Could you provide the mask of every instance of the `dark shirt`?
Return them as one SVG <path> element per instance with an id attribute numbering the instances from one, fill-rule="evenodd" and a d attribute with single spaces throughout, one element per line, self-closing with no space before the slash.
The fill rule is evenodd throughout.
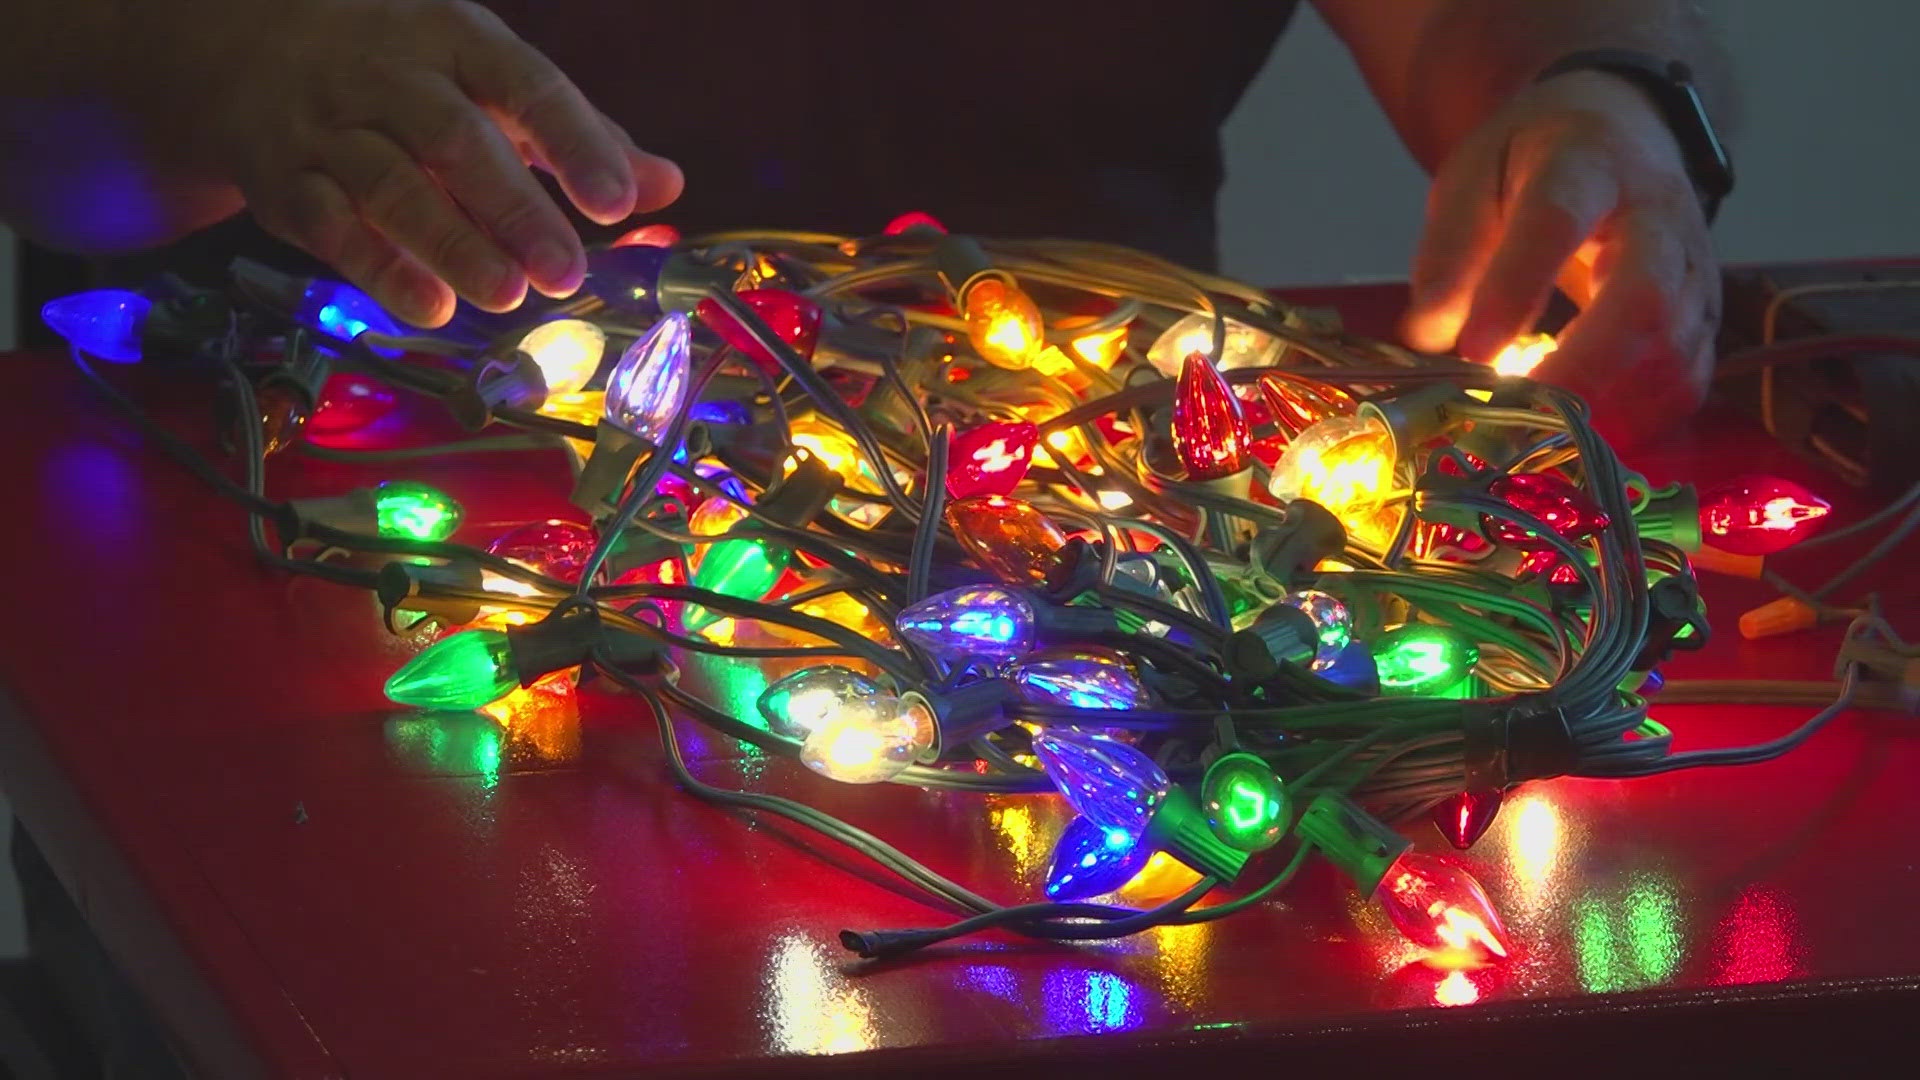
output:
<path id="1" fill-rule="evenodd" d="M 1295 0 L 1191 0 L 1179 5 L 1149 0 L 983 0 L 917 5 L 856 0 L 814 3 L 564 3 L 553 0 L 494 0 L 488 5 L 570 76 L 592 102 L 627 129 L 641 146 L 679 162 L 688 180 L 682 200 L 656 216 L 687 233 L 756 226 L 871 234 L 902 210 L 925 209 L 956 230 L 996 236 L 1064 237 L 1122 242 L 1204 269 L 1216 263 L 1215 198 L 1224 173 L 1218 130 L 1266 58 L 1291 13 Z M 164 266 L 195 280 L 218 281 L 232 255 L 245 253 L 299 271 L 312 265 L 240 216 L 158 253 L 113 262 L 88 278 L 135 285 Z M 47 281 L 52 265 L 41 252 L 30 258 L 27 277 Z M 611 232 L 580 222 L 589 238 Z"/>

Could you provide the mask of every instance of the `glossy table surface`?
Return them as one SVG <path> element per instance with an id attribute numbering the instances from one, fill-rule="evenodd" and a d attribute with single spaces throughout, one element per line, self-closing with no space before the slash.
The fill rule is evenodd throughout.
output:
<path id="1" fill-rule="evenodd" d="M 838 930 L 945 923 L 846 850 L 685 796 L 667 780 L 649 718 L 632 698 L 583 691 L 576 721 L 564 710 L 522 714 L 504 734 L 492 721 L 412 718 L 384 704 L 380 683 L 420 642 L 386 634 L 370 596 L 256 567 L 239 514 L 138 439 L 60 359 L 17 355 L 0 360 L 13 515 L 1 533 L 14 615 L 0 659 L 0 780 L 107 944 L 207 1074 L 379 1077 L 906 1071 L 922 1076 L 1005 1066 L 1050 1073 L 1244 1062 L 1268 1071 L 1325 1052 L 1469 1057 L 1490 1045 L 1513 1051 L 1603 1015 L 1620 1024 L 1848 999 L 1910 1002 L 1920 971 L 1912 898 L 1920 891 L 1920 745 L 1907 718 L 1851 712 L 1785 760 L 1621 783 L 1561 779 L 1519 789 L 1465 863 L 1486 883 L 1519 945 L 1506 967 L 1454 973 L 1430 967 L 1325 867 L 1313 865 L 1281 900 L 1225 920 L 1087 948 L 1039 947 L 991 937 L 905 963 L 863 964 L 840 949 Z M 1063 814 L 1055 797 L 992 798 L 836 785 L 683 724 L 698 773 L 712 782 L 797 795 L 871 829 L 941 871 L 1003 902 L 1032 897 Z M 392 474 L 443 485 L 469 508 L 461 538 L 482 543 L 512 523 L 573 513 L 559 456 L 529 451 L 384 472 L 290 456 L 274 460 L 272 495 L 325 495 Z M 1765 595 L 1754 584 L 1710 575 L 1704 583 L 1719 632 L 1708 649 L 1670 664 L 1670 677 L 1829 678 L 1837 629 L 1744 643 L 1731 624 Z M 1740 418 L 1712 413 L 1630 461 L 1657 479 L 1765 470 L 1835 489 Z M 1808 708 L 1657 707 L 1685 747 L 1753 742 L 1791 729 Z M 182 432 L 206 444 L 204 391 L 138 369 L 110 374 Z M 1355 329 L 1385 334 L 1402 292 L 1370 287 L 1301 294 L 1343 307 Z M 736 672 L 716 679 L 725 705 L 750 711 L 763 679 Z M 1910 622 L 1920 584 L 1883 573 L 1896 623 Z"/>

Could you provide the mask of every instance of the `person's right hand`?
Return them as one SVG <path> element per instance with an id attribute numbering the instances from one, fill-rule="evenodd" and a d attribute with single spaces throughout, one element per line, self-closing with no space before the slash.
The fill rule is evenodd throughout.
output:
<path id="1" fill-rule="evenodd" d="M 565 75 L 484 7 L 458 0 L 242 0 L 211 8 L 266 10 L 270 15 L 254 33 L 222 35 L 235 44 L 218 59 L 242 69 L 219 73 L 225 92 L 211 94 L 194 136 L 204 160 L 236 187 L 265 229 L 322 259 L 406 322 L 433 328 L 451 318 L 456 294 L 487 311 L 506 311 L 523 300 L 528 285 L 550 296 L 568 295 L 582 284 L 585 262 L 579 237 L 527 166 L 550 171 L 579 211 L 605 225 L 676 199 L 683 181 L 677 165 L 640 150 L 623 130 L 595 109 Z"/>

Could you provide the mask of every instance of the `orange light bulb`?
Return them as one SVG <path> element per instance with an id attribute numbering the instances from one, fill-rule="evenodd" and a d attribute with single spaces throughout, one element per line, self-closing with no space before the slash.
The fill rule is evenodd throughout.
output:
<path id="1" fill-rule="evenodd" d="M 1031 367 L 1043 342 L 1043 323 L 1037 307 L 1029 296 L 1012 283 L 997 277 L 984 276 L 970 284 L 961 300 L 970 342 L 982 358 L 999 367 L 1016 370 Z"/>
<path id="2" fill-rule="evenodd" d="M 1057 552 L 1066 544 L 1067 537 L 1061 528 L 1032 505 L 1019 499 L 998 495 L 986 495 L 957 500 L 946 506 L 946 520 L 957 538 L 979 565 L 1008 585 L 1025 585 L 1042 581 Z"/>

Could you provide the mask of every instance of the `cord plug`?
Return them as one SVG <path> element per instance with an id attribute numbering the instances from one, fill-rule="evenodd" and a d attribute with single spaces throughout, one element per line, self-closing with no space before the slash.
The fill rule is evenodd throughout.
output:
<path id="1" fill-rule="evenodd" d="M 842 930 L 839 935 L 842 946 L 866 959 L 887 959 L 907 954 L 934 942 L 937 938 L 935 933 L 924 930 L 886 930 L 864 931 Z"/>

